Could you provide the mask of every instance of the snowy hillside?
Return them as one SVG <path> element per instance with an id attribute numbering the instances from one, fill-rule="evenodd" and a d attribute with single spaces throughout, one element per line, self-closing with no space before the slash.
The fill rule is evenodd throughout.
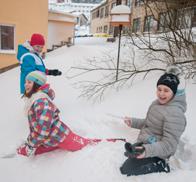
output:
<path id="1" fill-rule="evenodd" d="M 124 152 L 124 142 L 111 143 L 103 142 L 94 146 L 89 146 L 80 151 L 75 152 L 57 151 L 31 158 L 20 156 L 14 158 L 6 159 L 0 158 L 0 180 L 3 182 L 12 182 L 16 181 L 25 182 L 104 182 L 129 182 L 127 181 L 148 182 L 156 181 L 163 182 L 195 182 L 196 178 L 196 115 L 195 111 L 196 105 L 196 85 L 189 81 L 186 87 L 188 109 L 186 114 L 187 120 L 187 127 L 184 133 L 177 152 L 176 157 L 171 159 L 172 172 L 168 174 L 152 174 L 135 177 L 127 177 L 120 174 L 119 168 L 126 158 L 123 154 Z M 45 60 L 47 68 L 59 68 L 64 74 L 60 77 L 48 77 L 48 81 L 56 93 L 55 103 L 61 111 L 61 119 L 75 132 L 80 135 L 91 138 L 109 138 L 114 137 L 127 138 L 130 142 L 134 142 L 137 137 L 138 131 L 127 127 L 122 120 L 114 117 L 112 115 L 125 116 L 145 117 L 148 107 L 155 98 L 155 87 L 158 76 L 157 74 L 144 81 L 138 83 L 129 88 L 118 91 L 111 91 L 107 96 L 103 102 L 94 103 L 78 97 L 79 91 L 72 86 L 74 80 L 68 80 L 66 74 L 70 67 L 78 64 L 93 56 L 100 56 L 106 51 L 117 50 L 117 44 L 113 43 L 106 43 L 105 38 L 82 38 L 76 39 L 76 45 L 69 47 L 63 47 L 47 54 L 46 60 Z M 28 123 L 23 113 L 23 103 L 19 93 L 19 66 L 0 75 L 0 111 L 1 115 L 0 124 L 0 155 L 11 152 L 26 139 L 28 132 Z"/>

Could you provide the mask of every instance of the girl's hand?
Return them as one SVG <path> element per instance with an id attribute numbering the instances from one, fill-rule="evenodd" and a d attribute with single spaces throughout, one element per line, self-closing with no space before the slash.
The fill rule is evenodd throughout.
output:
<path id="1" fill-rule="evenodd" d="M 24 143 L 24 144 L 20 146 L 17 150 L 17 153 L 21 155 L 28 156 L 26 157 L 33 156 L 36 150 L 37 149 L 30 146 L 26 143 Z"/>
<path id="2" fill-rule="evenodd" d="M 128 126 L 131 127 L 131 118 L 129 117 L 125 117 L 124 119 L 124 123 Z"/>

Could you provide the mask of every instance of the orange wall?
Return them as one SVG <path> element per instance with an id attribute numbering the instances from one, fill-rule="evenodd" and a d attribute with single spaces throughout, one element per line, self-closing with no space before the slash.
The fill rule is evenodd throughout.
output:
<path id="1" fill-rule="evenodd" d="M 13 25 L 15 26 L 15 53 L 10 54 L 6 53 L 0 53 L 0 68 L 6 67 L 11 65 L 17 63 L 16 55 L 17 51 L 17 44 L 22 43 L 26 40 L 30 39 L 32 33 L 36 33 L 35 32 L 43 34 L 46 38 L 45 38 L 47 41 L 48 19 L 48 0 L 0 0 L 0 24 L 4 24 Z"/>
<path id="2" fill-rule="evenodd" d="M 61 43 L 61 41 L 68 41 L 69 36 L 70 37 L 73 38 L 74 36 L 74 30 L 75 24 L 71 22 L 67 22 L 51 21 L 51 19 L 48 23 L 48 43 L 47 47 L 48 49 L 52 49 L 52 45 L 60 45 Z"/>
<path id="3" fill-rule="evenodd" d="M 61 43 L 61 41 L 68 41 L 68 40 L 69 37 L 73 38 L 74 36 L 74 29 L 76 21 L 76 17 L 68 13 L 61 13 L 55 12 L 50 11 L 49 13 L 48 20 L 48 42 L 47 47 L 48 49 L 52 49 L 52 45 L 60 45 Z"/>

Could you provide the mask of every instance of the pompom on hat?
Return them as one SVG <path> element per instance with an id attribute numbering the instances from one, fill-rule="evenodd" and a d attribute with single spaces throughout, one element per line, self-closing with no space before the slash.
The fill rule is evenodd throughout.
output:
<path id="1" fill-rule="evenodd" d="M 45 84 L 47 80 L 46 76 L 43 72 L 39 71 L 32 71 L 34 72 L 30 72 L 26 77 L 26 80 L 29 80 L 34 82 L 41 86 Z"/>
<path id="2" fill-rule="evenodd" d="M 35 33 L 35 35 L 34 33 L 31 37 L 30 44 L 32 46 L 37 45 L 44 46 L 45 44 L 45 40 L 43 35 Z"/>
<path id="3" fill-rule="evenodd" d="M 180 82 L 178 76 L 180 73 L 180 72 L 179 68 L 172 66 L 171 66 L 166 69 L 166 73 L 162 75 L 159 79 L 157 83 L 157 87 L 159 85 L 165 85 L 171 89 L 174 95 L 176 94 L 178 86 Z"/>

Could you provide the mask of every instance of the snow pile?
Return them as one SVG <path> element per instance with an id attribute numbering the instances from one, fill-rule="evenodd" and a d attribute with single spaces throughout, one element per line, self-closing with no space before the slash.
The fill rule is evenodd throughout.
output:
<path id="1" fill-rule="evenodd" d="M 23 182 L 29 181 L 38 182 L 66 181 L 69 182 L 98 182 L 102 181 L 113 182 L 129 182 L 127 181 L 148 182 L 156 181 L 163 182 L 172 182 L 176 181 L 181 182 L 187 181 L 194 182 L 196 178 L 196 137 L 195 133 L 196 129 L 196 115 L 195 111 L 196 105 L 195 95 L 196 91 L 196 85 L 188 82 L 186 87 L 188 107 L 187 114 L 187 127 L 184 133 L 177 152 L 175 156 L 171 160 L 172 171 L 168 174 L 153 174 L 131 177 L 122 176 L 119 171 L 119 168 L 126 158 L 123 154 L 124 152 L 124 143 L 119 141 L 114 143 L 110 142 L 103 142 L 97 145 L 87 147 L 80 151 L 76 152 L 56 151 L 32 158 L 28 158 L 21 156 L 9 159 L 0 159 L 0 180 L 8 182 L 18 181 Z M 64 47 L 58 49 L 48 54 L 46 60 L 46 64 L 48 68 L 57 68 L 63 71 L 62 77 L 48 77 L 48 81 L 56 92 L 56 97 L 55 102 L 61 112 L 61 119 L 73 130 L 82 136 L 94 138 L 107 138 L 116 137 L 127 138 L 128 141 L 133 142 L 137 139 L 138 130 L 128 128 L 119 117 L 128 116 L 145 117 L 149 104 L 155 99 L 155 87 L 157 79 L 156 75 L 136 84 L 129 88 L 125 88 L 117 92 L 112 90 L 103 102 L 94 103 L 78 97 L 80 93 L 72 87 L 72 80 L 67 79 L 66 74 L 70 67 L 79 63 L 90 57 L 99 56 L 106 50 L 113 48 L 117 48 L 117 43 L 106 43 L 106 40 L 101 38 L 84 39 L 76 40 L 76 45 L 68 48 Z M 28 124 L 26 119 L 23 114 L 23 106 L 24 104 L 19 95 L 19 68 L 16 68 L 0 75 L 1 90 L 0 91 L 0 109 L 1 113 L 0 126 L 0 154 L 8 151 L 12 151 L 27 137 L 28 131 Z"/>

